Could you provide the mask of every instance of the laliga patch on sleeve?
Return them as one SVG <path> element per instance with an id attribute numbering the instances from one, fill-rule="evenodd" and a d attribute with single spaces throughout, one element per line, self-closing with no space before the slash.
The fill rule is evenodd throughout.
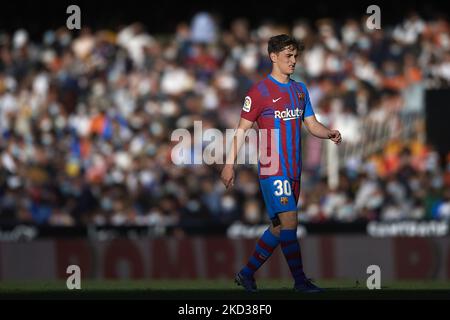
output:
<path id="1" fill-rule="evenodd" d="M 249 112 L 251 107 L 251 98 L 248 96 L 246 96 L 244 102 L 243 109 L 245 112 Z"/>

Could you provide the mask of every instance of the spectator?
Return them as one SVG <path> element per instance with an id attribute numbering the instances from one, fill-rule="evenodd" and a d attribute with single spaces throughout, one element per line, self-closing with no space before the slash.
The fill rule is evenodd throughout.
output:
<path id="1" fill-rule="evenodd" d="M 231 223 L 238 220 L 253 224 L 265 222 L 257 192 L 259 185 L 248 172 L 254 167 L 241 166 L 238 171 L 239 187 L 227 192 L 220 184 L 216 166 L 198 165 L 175 166 L 171 161 L 170 154 L 173 147 L 170 137 L 173 129 L 184 128 L 194 134 L 194 121 L 202 120 L 205 128 L 229 129 L 239 115 L 244 93 L 268 66 L 265 42 L 270 36 L 284 29 L 267 22 L 251 30 L 247 20 L 240 18 L 232 22 L 230 30 L 220 30 L 215 18 L 209 13 L 201 12 L 196 15 L 190 25 L 181 22 L 173 35 L 161 37 L 148 33 L 142 24 L 135 23 L 116 30 L 92 30 L 86 27 L 76 38 L 64 28 L 45 32 L 42 41 L 31 41 L 26 30 L 0 35 L 0 224 L 28 223 L 62 225 L 92 224 L 182 226 L 201 226 L 207 223 Z M 315 26 L 304 20 L 296 22 L 291 32 L 306 43 L 302 69 L 294 76 L 310 83 L 310 96 L 318 118 L 329 124 L 345 123 L 343 137 L 352 151 L 348 157 L 342 156 L 339 188 L 330 190 L 319 174 L 321 169 L 321 144 L 306 136 L 305 161 L 300 207 L 301 220 L 314 222 L 386 219 L 448 219 L 448 186 L 450 166 L 439 168 L 437 152 L 423 143 L 423 126 L 410 120 L 423 112 L 423 90 L 427 87 L 445 87 L 450 83 L 449 66 L 450 33 L 447 21 L 441 18 L 427 21 L 414 13 L 398 25 L 371 33 L 359 20 L 348 20 L 341 27 L 332 19 L 318 20 Z"/>

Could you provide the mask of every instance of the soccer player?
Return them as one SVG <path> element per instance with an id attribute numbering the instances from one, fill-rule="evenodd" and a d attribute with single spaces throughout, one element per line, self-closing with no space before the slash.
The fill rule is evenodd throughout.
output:
<path id="1" fill-rule="evenodd" d="M 303 46 L 293 37 L 283 34 L 270 38 L 268 45 L 268 53 L 272 63 L 272 71 L 266 78 L 252 86 L 245 98 L 238 127 L 234 136 L 230 151 L 227 156 L 227 160 L 221 174 L 221 179 L 227 188 L 234 185 L 234 163 L 245 136 L 247 130 L 251 128 L 256 120 L 260 130 L 267 129 L 267 145 L 265 154 L 275 156 L 277 167 L 274 169 L 259 159 L 258 171 L 261 189 L 268 213 L 271 220 L 271 224 L 258 241 L 254 252 L 246 264 L 236 276 L 235 281 L 248 291 L 253 292 L 257 289 L 254 274 L 271 255 L 279 243 L 294 279 L 294 289 L 303 292 L 317 292 L 323 290 L 311 282 L 304 273 L 301 252 L 296 233 L 298 224 L 297 213 L 297 204 L 300 191 L 301 161 L 301 126 L 303 121 L 310 133 L 319 138 L 332 140 L 335 144 L 339 144 L 342 140 L 340 132 L 336 130 L 331 130 L 318 122 L 315 116 L 305 84 L 290 79 L 290 75 L 294 72 L 299 52 L 303 51 Z M 275 145 L 271 145 L 271 140 L 275 140 Z"/>

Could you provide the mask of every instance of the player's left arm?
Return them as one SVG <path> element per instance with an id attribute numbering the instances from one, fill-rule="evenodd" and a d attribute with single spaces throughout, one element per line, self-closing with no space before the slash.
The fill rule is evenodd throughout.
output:
<path id="1" fill-rule="evenodd" d="M 309 132 L 313 135 L 319 138 L 324 139 L 328 139 L 332 140 L 336 144 L 340 144 L 342 140 L 341 133 L 337 130 L 332 130 L 328 128 L 321 123 L 317 120 L 314 114 L 312 115 L 304 118 L 304 122 Z"/>
<path id="2" fill-rule="evenodd" d="M 314 113 L 307 88 L 303 84 L 303 88 L 305 92 L 305 111 L 303 115 L 303 120 L 309 132 L 313 135 L 319 138 L 324 139 L 328 139 L 332 140 L 336 144 L 340 144 L 342 140 L 341 133 L 337 130 L 332 130 L 328 128 L 318 121 Z"/>

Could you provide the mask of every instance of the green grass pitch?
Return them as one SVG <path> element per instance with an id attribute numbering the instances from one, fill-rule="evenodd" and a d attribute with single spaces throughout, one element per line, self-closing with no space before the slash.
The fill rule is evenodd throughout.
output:
<path id="1" fill-rule="evenodd" d="M 6 281 L 0 282 L 0 299 L 98 299 L 141 299 L 164 300 L 191 300 L 206 299 L 211 300 L 268 299 L 272 300 L 323 299 L 450 299 L 450 282 L 434 281 L 402 281 L 382 283 L 381 290 L 368 290 L 364 282 L 358 283 L 354 280 L 319 280 L 314 282 L 327 290 L 322 293 L 307 294 L 293 292 L 291 280 L 258 280 L 258 293 L 246 293 L 231 280 L 146 280 L 82 280 L 80 290 L 68 290 L 65 281 Z"/>

